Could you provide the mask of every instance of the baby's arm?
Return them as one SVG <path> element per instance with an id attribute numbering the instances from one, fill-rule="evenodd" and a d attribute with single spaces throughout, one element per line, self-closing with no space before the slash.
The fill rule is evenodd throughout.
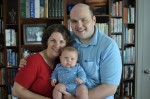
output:
<path id="1" fill-rule="evenodd" d="M 82 84 L 83 82 L 83 80 L 79 78 L 76 78 L 75 81 L 77 84 Z"/>
<path id="2" fill-rule="evenodd" d="M 85 84 L 86 82 L 86 74 L 84 70 L 80 65 L 81 64 L 77 63 L 78 69 L 77 78 L 75 80 L 76 83 L 83 84 L 81 83 Z"/>
<path id="3" fill-rule="evenodd" d="M 56 79 L 52 79 L 51 81 L 51 85 L 54 86 L 56 85 L 57 81 Z"/>

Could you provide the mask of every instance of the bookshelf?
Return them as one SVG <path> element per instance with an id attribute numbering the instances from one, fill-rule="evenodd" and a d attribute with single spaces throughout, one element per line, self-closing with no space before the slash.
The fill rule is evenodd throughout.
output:
<path id="1" fill-rule="evenodd" d="M 46 27 L 49 25 L 56 23 L 63 24 L 69 27 L 69 22 L 68 24 L 69 16 L 69 12 L 71 8 L 74 4 L 81 3 L 79 2 L 85 3 L 85 1 L 83 0 L 52 0 L 49 2 L 50 0 L 40 0 L 46 2 L 48 3 L 42 3 L 38 0 L 37 0 L 36 5 L 40 6 L 36 6 L 38 10 L 35 11 L 36 15 L 34 14 L 33 13 L 31 9 L 35 9 L 35 7 L 31 7 L 30 7 L 29 3 L 33 3 L 33 6 L 35 5 L 34 0 L 12 0 L 14 1 L 7 0 L 3 0 L 3 12 L 5 12 L 0 18 L 4 21 L 3 26 L 2 34 L 4 39 L 3 46 L 3 54 L 5 55 L 4 60 L 4 66 L 3 66 L 6 76 L 5 78 L 6 82 L 4 86 L 0 84 L 0 88 L 3 87 L 4 89 L 5 97 L 9 98 L 13 97 L 11 95 L 11 87 L 13 83 L 13 78 L 16 74 L 18 69 L 19 60 L 26 55 L 29 54 L 42 50 L 42 48 L 41 44 L 36 43 L 36 39 L 33 43 L 25 43 L 24 36 L 25 31 L 24 26 L 32 27 L 37 23 L 39 27 L 42 24 L 46 24 L 42 27 Z M 135 59 L 135 42 L 136 38 L 135 37 L 136 33 L 135 28 L 135 20 L 136 4 L 136 0 L 132 0 L 132 2 L 129 0 L 108 0 L 106 1 L 108 2 L 103 5 L 94 8 L 97 20 L 96 25 L 102 31 L 107 35 L 113 38 L 117 43 L 120 49 L 120 52 L 122 56 L 122 63 L 123 61 L 122 67 L 123 65 L 122 77 L 120 85 L 115 96 L 116 99 L 124 99 L 132 98 L 134 99 L 135 91 L 134 93 L 135 77 L 135 66 L 136 68 Z M 12 42 L 7 45 L 6 46 L 6 42 L 8 38 L 10 33 L 15 35 L 14 38 L 9 38 L 12 40 L 14 39 L 14 45 Z M 130 12 L 134 12 L 134 14 L 132 13 Z M 10 56 L 12 57 L 14 58 L 10 58 Z M 0 68 L 2 68 L 1 65 Z"/>
<path id="2" fill-rule="evenodd" d="M 133 0 L 132 2 L 129 0 L 115 0 L 111 2 L 110 3 L 111 7 L 110 14 L 110 32 L 109 32 L 111 37 L 116 41 L 120 49 L 120 50 L 122 57 L 122 63 L 123 68 L 122 75 L 122 79 L 120 85 L 116 94 L 116 98 L 121 98 L 119 97 L 126 99 L 134 99 L 135 95 L 135 74 L 135 66 L 136 68 L 135 59 L 136 55 L 135 54 L 135 44 L 136 40 L 135 35 L 136 35 L 135 26 L 136 22 L 135 21 L 135 17 L 136 9 L 135 11 L 136 5 L 136 0 Z"/>
<path id="3" fill-rule="evenodd" d="M 1 36 L 0 43 L 0 98 L 5 99 L 6 97 L 6 84 L 5 79 L 6 77 L 5 73 L 4 58 L 4 41 L 3 37 L 4 39 L 3 26 L 3 3 L 4 2 L 0 1 L 0 38 Z"/>

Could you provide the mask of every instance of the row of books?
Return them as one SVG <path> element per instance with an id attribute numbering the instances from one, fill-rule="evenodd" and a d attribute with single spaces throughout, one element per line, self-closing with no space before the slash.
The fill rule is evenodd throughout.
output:
<path id="1" fill-rule="evenodd" d="M 135 23 L 135 7 L 132 7 L 130 4 L 128 7 L 124 7 L 123 9 L 124 15 L 123 17 L 124 23 Z"/>
<path id="2" fill-rule="evenodd" d="M 126 80 L 133 79 L 134 75 L 134 66 L 132 65 L 125 65 L 124 68 L 124 79 Z"/>
<path id="3" fill-rule="evenodd" d="M 111 32 L 113 33 L 116 32 L 114 33 L 122 32 L 122 18 L 111 18 Z"/>
<path id="4" fill-rule="evenodd" d="M 124 96 L 131 96 L 132 97 L 134 95 L 133 92 L 134 94 L 133 90 L 134 92 L 133 82 L 128 82 L 124 83 L 124 89 L 123 87 L 124 91 Z M 131 97 L 130 99 L 132 99 Z"/>
<path id="5" fill-rule="evenodd" d="M 8 67 L 17 66 L 18 61 L 17 57 L 18 59 L 18 55 L 17 52 L 13 51 L 13 49 L 7 49 L 7 65 Z"/>
<path id="6" fill-rule="evenodd" d="M 108 23 L 96 23 L 96 27 L 101 31 L 107 35 L 108 35 Z"/>
<path id="7" fill-rule="evenodd" d="M 5 35 L 6 39 L 5 37 L 6 41 L 6 46 L 16 46 L 16 33 L 15 29 L 5 29 Z"/>
<path id="8" fill-rule="evenodd" d="M 3 99 L 7 99 L 6 96 L 6 91 L 5 87 L 0 87 L 0 98 Z"/>
<path id="9" fill-rule="evenodd" d="M 1 1 L 0 3 L 0 17 L 4 16 L 3 15 L 3 6 Z"/>
<path id="10" fill-rule="evenodd" d="M 135 47 L 133 46 L 129 46 L 131 47 L 126 47 L 124 51 L 124 63 L 135 63 Z"/>
<path id="11" fill-rule="evenodd" d="M 5 85 L 6 83 L 5 79 L 6 77 L 5 72 L 5 68 L 0 68 L 0 85 Z"/>
<path id="12" fill-rule="evenodd" d="M 13 84 L 14 80 L 13 80 L 16 75 L 18 71 L 17 69 L 7 69 L 7 78 L 8 76 L 7 83 L 9 84 Z"/>
<path id="13" fill-rule="evenodd" d="M 0 66 L 4 66 L 4 52 L 0 52 Z"/>
<path id="14" fill-rule="evenodd" d="M 64 6 L 64 0 L 20 0 L 20 14 L 21 18 L 63 18 L 64 14 L 64 10 L 63 12 Z"/>
<path id="15" fill-rule="evenodd" d="M 115 40 L 117 44 L 120 49 L 122 48 L 122 35 L 111 35 L 111 37 Z"/>
<path id="16" fill-rule="evenodd" d="M 3 21 L 4 20 L 0 19 L 0 34 L 3 34 Z"/>
<path id="17" fill-rule="evenodd" d="M 114 16 L 122 16 L 122 1 L 118 1 L 112 4 L 112 8 L 111 15 Z"/>
<path id="18" fill-rule="evenodd" d="M 127 44 L 135 43 L 135 37 L 134 32 L 134 28 L 129 28 L 126 26 L 124 26 L 124 43 Z"/>

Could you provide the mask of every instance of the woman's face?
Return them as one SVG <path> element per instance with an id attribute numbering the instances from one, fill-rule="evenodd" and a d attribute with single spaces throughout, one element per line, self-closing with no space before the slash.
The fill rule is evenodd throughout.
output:
<path id="1" fill-rule="evenodd" d="M 66 41 L 60 32 L 56 32 L 52 33 L 52 34 L 49 38 L 47 44 L 48 42 L 48 49 L 47 47 L 48 54 L 49 52 L 51 56 L 52 55 L 54 57 L 58 57 L 60 55 L 61 49 L 65 47 L 66 45 Z"/>

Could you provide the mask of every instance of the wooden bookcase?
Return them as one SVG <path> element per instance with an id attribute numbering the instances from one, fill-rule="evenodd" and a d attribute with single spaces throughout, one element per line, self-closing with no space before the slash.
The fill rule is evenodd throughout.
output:
<path id="1" fill-rule="evenodd" d="M 5 80 L 6 76 L 5 73 L 4 58 L 4 39 L 3 24 L 3 4 L 2 0 L 0 2 L 0 97 L 1 99 L 5 99 L 6 97 L 6 84 Z"/>
<path id="2" fill-rule="evenodd" d="M 136 33 L 135 28 L 135 22 L 136 4 L 136 0 L 108 0 L 106 5 L 99 7 L 95 9 L 96 13 L 97 27 L 101 25 L 100 30 L 105 32 L 108 36 L 112 37 L 117 43 L 120 49 L 120 52 L 122 56 L 122 63 L 123 68 L 122 73 L 122 77 L 120 85 L 115 96 L 116 99 L 127 99 L 129 98 L 134 99 L 135 91 L 134 87 L 135 83 L 135 70 L 136 66 L 135 61 L 135 42 L 136 38 L 135 37 Z M 19 61 L 23 56 L 23 51 L 27 51 L 31 53 L 36 52 L 42 50 L 42 48 L 41 44 L 31 43 L 25 43 L 24 39 L 24 25 L 35 24 L 46 24 L 46 26 L 56 23 L 62 24 L 62 23 L 67 26 L 69 26 L 68 19 L 69 21 L 69 11 L 68 6 L 72 6 L 80 2 L 85 3 L 84 0 L 62 0 L 64 2 L 63 3 L 59 5 L 63 5 L 63 10 L 60 11 L 64 14 L 63 15 L 62 17 L 49 16 L 47 17 L 33 18 L 27 17 L 26 14 L 24 18 L 22 15 L 22 6 L 23 6 L 21 2 L 25 0 L 3 0 L 4 10 L 3 8 L 4 31 L 3 29 L 4 35 L 4 52 L 5 56 L 4 58 L 6 77 L 6 83 L 5 90 L 7 99 L 8 98 L 12 97 L 11 94 L 11 87 L 13 84 L 13 78 L 17 72 L 18 68 Z M 6 46 L 6 30 L 11 30 L 15 31 L 16 39 L 16 44 L 14 45 Z M 11 66 L 9 62 L 8 53 L 14 53 L 15 57 L 15 65 Z M 55 5 L 57 4 L 55 0 L 51 0 L 52 4 Z M 134 13 L 133 18 L 131 18 L 131 9 L 132 9 Z M 15 14 L 14 21 L 12 18 Z M 61 0 L 56 0 L 60 3 Z M 11 13 L 11 17 L 10 16 Z"/>

